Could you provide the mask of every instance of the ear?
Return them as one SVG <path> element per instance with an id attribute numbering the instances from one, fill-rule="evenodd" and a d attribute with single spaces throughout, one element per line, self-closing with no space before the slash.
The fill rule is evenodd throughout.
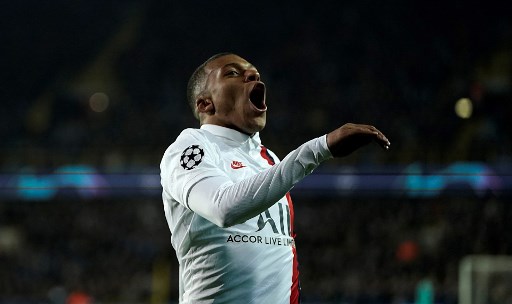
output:
<path id="1" fill-rule="evenodd" d="M 199 114 L 203 113 L 211 115 L 215 113 L 215 109 L 214 105 L 212 101 L 209 97 L 201 96 L 200 95 L 196 101 L 196 107 Z"/>

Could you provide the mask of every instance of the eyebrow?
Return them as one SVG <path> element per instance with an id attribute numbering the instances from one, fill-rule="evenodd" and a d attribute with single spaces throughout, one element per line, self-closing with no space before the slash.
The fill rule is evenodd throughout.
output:
<path id="1" fill-rule="evenodd" d="M 234 62 L 233 63 L 229 63 L 221 67 L 221 69 L 223 69 L 227 67 L 233 67 L 239 69 L 246 69 L 245 67 L 238 63 Z M 246 68 L 252 68 L 256 69 L 257 68 L 253 65 L 249 63 L 248 67 Z"/>

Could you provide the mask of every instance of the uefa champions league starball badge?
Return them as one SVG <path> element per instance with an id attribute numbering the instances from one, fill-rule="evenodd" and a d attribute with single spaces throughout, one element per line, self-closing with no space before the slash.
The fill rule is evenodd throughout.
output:
<path id="1" fill-rule="evenodd" d="M 201 162 L 203 157 L 204 157 L 204 153 L 203 149 L 200 148 L 199 145 L 191 145 L 182 152 L 180 159 L 180 164 L 185 170 L 189 170 L 193 169 L 198 166 Z"/>

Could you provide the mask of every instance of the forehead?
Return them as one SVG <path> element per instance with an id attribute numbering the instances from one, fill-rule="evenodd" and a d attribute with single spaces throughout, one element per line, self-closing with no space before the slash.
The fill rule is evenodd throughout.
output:
<path id="1" fill-rule="evenodd" d="M 223 56 L 215 59 L 210 62 L 205 66 L 205 70 L 207 74 L 208 74 L 214 70 L 219 69 L 225 66 L 235 64 L 240 66 L 244 68 L 249 68 L 253 67 L 253 65 L 244 59 L 236 55 L 231 54 L 229 55 Z"/>

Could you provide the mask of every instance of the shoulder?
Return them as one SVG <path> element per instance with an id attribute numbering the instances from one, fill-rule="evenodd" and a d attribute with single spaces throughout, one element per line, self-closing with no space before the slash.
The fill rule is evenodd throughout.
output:
<path id="1" fill-rule="evenodd" d="M 194 157 L 197 159 L 205 157 L 205 151 L 209 150 L 212 151 L 213 149 L 212 141 L 214 140 L 205 130 L 189 128 L 184 130 L 183 130 L 173 143 L 167 148 L 163 156 L 161 165 L 172 163 L 173 161 L 182 162 L 190 156 Z"/>
<path id="2" fill-rule="evenodd" d="M 165 154 L 167 154 L 178 151 L 182 151 L 188 147 L 196 145 L 201 146 L 208 145 L 209 141 L 211 140 L 206 133 L 208 133 L 200 129 L 190 128 L 183 130 L 180 134 L 170 146 L 166 150 Z"/>
<path id="3" fill-rule="evenodd" d="M 179 143 L 197 140 L 204 140 L 206 136 L 205 131 L 200 129 L 192 128 L 187 128 L 182 131 L 173 144 L 179 144 Z"/>

